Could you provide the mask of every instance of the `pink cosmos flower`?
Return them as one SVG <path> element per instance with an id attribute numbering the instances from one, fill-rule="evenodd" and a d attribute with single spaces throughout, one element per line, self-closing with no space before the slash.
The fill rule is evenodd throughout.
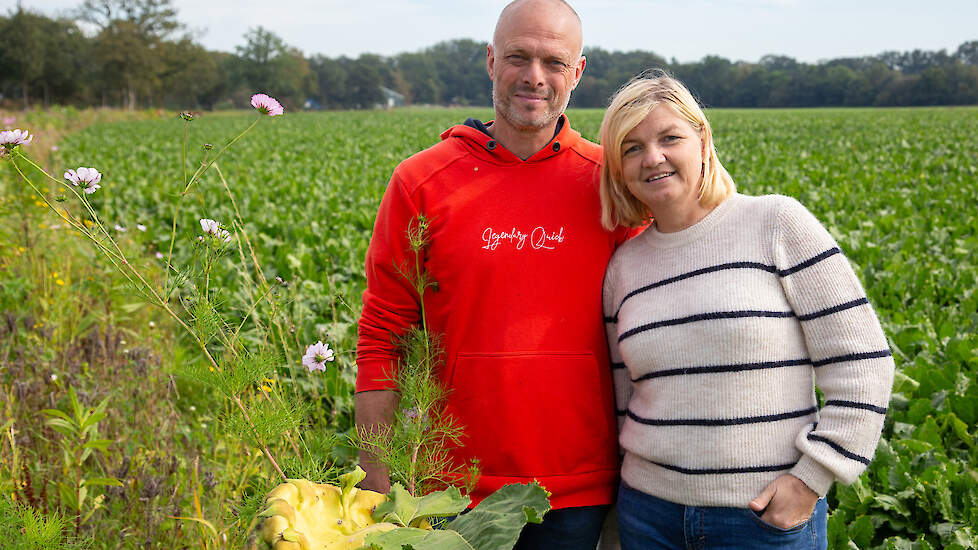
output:
<path id="1" fill-rule="evenodd" d="M 5 117 L 3 120 L 3 125 L 8 126 L 13 125 L 16 121 L 16 117 Z"/>
<path id="2" fill-rule="evenodd" d="M 10 149 L 19 145 L 27 145 L 33 140 L 33 136 L 26 130 L 14 129 L 12 130 L 8 130 L 0 131 L 0 146 Z"/>
<path id="3" fill-rule="evenodd" d="M 77 170 L 69 170 L 64 173 L 64 178 L 70 181 L 73 185 L 82 187 L 84 193 L 91 194 L 101 187 L 98 183 L 100 182 L 102 175 L 94 168 L 79 167 Z"/>
<path id="4" fill-rule="evenodd" d="M 305 354 L 302 359 L 303 365 L 307 367 L 309 371 L 320 370 L 325 372 L 326 368 L 325 363 L 334 361 L 334 351 L 329 348 L 328 344 L 323 344 L 320 340 L 316 343 L 307 347 Z"/>
<path id="5" fill-rule="evenodd" d="M 284 113 L 284 109 L 277 100 L 265 94 L 259 93 L 252 96 L 251 101 L 251 105 L 261 113 L 270 116 L 276 116 Z"/>
<path id="6" fill-rule="evenodd" d="M 221 239 L 225 243 L 230 242 L 232 238 L 228 230 L 220 228 L 219 222 L 211 219 L 199 219 L 203 232 Z"/>
<path id="7" fill-rule="evenodd" d="M 219 228 L 219 224 L 217 221 L 210 219 L 200 219 L 199 221 L 203 231 L 208 234 L 217 235 Z"/>

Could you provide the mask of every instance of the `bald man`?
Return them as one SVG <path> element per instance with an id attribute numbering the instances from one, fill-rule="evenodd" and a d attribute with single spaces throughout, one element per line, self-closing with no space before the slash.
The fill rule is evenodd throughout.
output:
<path id="1" fill-rule="evenodd" d="M 528 525 L 516 547 L 523 549 L 594 549 L 605 513 L 614 496 L 618 469 L 616 424 L 609 363 L 601 313 L 601 289 L 606 263 L 626 234 L 601 229 L 598 191 L 600 148 L 572 129 L 564 111 L 585 67 L 580 20 L 572 8 L 561 0 L 516 0 L 503 9 L 487 52 L 487 69 L 493 83 L 494 121 L 469 120 L 444 132 L 440 143 L 407 159 L 396 168 L 380 205 L 366 259 L 367 286 L 359 328 L 356 412 L 359 427 L 390 423 L 399 398 L 391 379 L 399 357 L 392 338 L 420 322 L 420 299 L 398 268 L 415 264 L 406 239 L 407 228 L 420 214 L 430 220 L 430 242 L 421 266 L 439 285 L 422 296 L 429 330 L 442 335 L 445 354 L 439 380 L 449 389 L 445 410 L 465 427 L 464 445 L 452 451 L 457 465 L 477 457 L 482 473 L 472 497 L 474 504 L 506 484 L 538 480 L 551 494 L 552 510 L 540 525 Z M 362 456 L 367 488 L 385 492 L 389 487 L 388 473 L 368 456 Z"/>

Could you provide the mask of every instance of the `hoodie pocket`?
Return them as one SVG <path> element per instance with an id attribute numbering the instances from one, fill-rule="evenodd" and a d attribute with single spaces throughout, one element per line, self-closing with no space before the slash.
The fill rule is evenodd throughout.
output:
<path id="1" fill-rule="evenodd" d="M 465 433 L 460 458 L 478 457 L 484 475 L 525 477 L 576 474 L 615 467 L 616 445 L 610 383 L 610 378 L 601 376 L 591 353 L 493 353 L 489 354 L 458 354 L 449 379 L 448 410 L 463 427 Z"/>

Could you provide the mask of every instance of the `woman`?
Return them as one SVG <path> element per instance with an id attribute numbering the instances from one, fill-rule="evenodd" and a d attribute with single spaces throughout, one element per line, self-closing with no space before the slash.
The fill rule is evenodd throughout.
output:
<path id="1" fill-rule="evenodd" d="M 659 72 L 630 81 L 614 97 L 600 128 L 604 155 L 601 188 L 604 226 L 650 226 L 618 249 L 607 269 L 604 287 L 604 312 L 615 375 L 623 465 L 618 510 L 622 548 L 827 548 L 825 494 L 835 480 L 852 483 L 869 463 L 880 435 L 893 378 L 893 362 L 886 338 L 855 274 L 831 236 L 799 202 L 784 196 L 749 197 L 737 193 L 732 179 L 718 160 L 709 123 L 689 91 L 678 81 Z M 825 399 L 819 409 L 814 388 L 816 381 Z"/>

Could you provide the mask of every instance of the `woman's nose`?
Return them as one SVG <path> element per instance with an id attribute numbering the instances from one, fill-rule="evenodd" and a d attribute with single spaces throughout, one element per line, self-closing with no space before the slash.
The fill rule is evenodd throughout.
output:
<path id="1" fill-rule="evenodd" d="M 657 166 L 665 161 L 665 157 L 662 149 L 654 145 L 649 145 L 646 149 L 643 161 L 646 166 L 652 167 Z"/>

